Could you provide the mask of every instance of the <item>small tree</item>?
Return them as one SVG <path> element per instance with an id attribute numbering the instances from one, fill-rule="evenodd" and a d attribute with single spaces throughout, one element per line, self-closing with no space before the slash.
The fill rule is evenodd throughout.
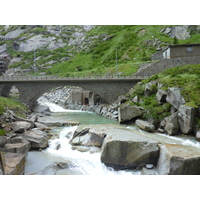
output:
<path id="1" fill-rule="evenodd" d="M 175 35 L 173 42 L 173 44 L 178 44 L 178 40 Z"/>

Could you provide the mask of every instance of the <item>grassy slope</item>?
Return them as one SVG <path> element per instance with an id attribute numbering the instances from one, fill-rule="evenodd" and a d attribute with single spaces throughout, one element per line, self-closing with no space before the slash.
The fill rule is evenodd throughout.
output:
<path id="1" fill-rule="evenodd" d="M 165 103 L 164 107 L 163 105 L 159 105 L 155 97 L 155 93 L 157 92 L 157 88 L 155 86 L 155 92 L 149 97 L 145 97 L 143 91 L 144 93 L 144 84 L 145 84 L 153 80 L 155 81 L 163 84 L 163 87 L 160 89 L 166 90 L 170 87 L 179 87 L 183 88 L 181 92 L 181 93 L 186 101 L 186 105 L 189 106 L 194 107 L 196 108 L 200 106 L 200 64 L 197 65 L 188 65 L 180 67 L 176 67 L 168 69 L 163 72 L 153 76 L 149 79 L 143 80 L 143 85 L 137 85 L 133 88 L 135 89 L 133 93 L 129 96 L 129 100 L 126 102 L 131 105 L 135 105 L 144 107 L 147 111 L 146 118 L 153 117 L 153 118 L 162 120 L 165 117 L 170 115 L 170 108 L 171 106 L 167 103 Z M 136 95 L 140 96 L 140 98 L 144 101 L 141 103 L 136 103 L 132 102 L 132 100 Z"/>
<path id="2" fill-rule="evenodd" d="M 20 116 L 23 116 L 24 117 L 23 113 L 28 111 L 27 107 L 26 107 L 22 104 L 12 99 L 3 97 L 0 96 L 0 115 L 4 114 L 2 113 L 5 112 L 7 106 L 7 108 L 14 111 L 15 113 L 16 114 Z"/>

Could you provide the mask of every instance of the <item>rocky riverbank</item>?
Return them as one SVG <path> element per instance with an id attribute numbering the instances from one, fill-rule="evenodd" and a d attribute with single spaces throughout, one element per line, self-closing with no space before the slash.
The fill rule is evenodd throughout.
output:
<path id="1" fill-rule="evenodd" d="M 68 121 L 58 122 L 54 120 L 53 122 L 48 122 L 48 124 L 42 123 L 38 121 L 38 115 L 50 114 L 50 110 L 46 107 L 42 106 L 38 106 L 36 112 L 38 111 L 37 115 L 33 114 L 27 117 L 27 119 L 16 116 L 13 111 L 7 109 L 5 113 L 3 113 L 2 117 L 3 121 L 5 121 L 8 123 L 0 125 L 10 134 L 5 134 L 4 136 L 0 136 L 0 175 L 23 175 L 25 168 L 25 164 L 28 153 L 31 150 L 36 150 L 40 151 L 48 147 L 49 143 L 48 141 L 52 135 L 49 132 L 51 126 L 67 126 L 65 125 L 71 126 L 79 124 L 79 122 L 72 121 Z"/>

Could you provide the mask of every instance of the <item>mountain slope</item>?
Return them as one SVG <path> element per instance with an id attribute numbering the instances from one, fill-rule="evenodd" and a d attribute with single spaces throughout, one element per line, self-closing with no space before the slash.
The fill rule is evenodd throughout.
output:
<path id="1" fill-rule="evenodd" d="M 64 25 L 60 26 L 38 25 L 23 25 L 19 26 L 0 26 L 0 60 L 3 55 L 9 55 L 7 58 L 9 62 L 6 67 L 11 70 L 8 72 L 11 74 L 18 72 L 18 74 L 30 74 L 34 75 L 35 73 L 67 75 L 83 74 L 92 74 L 107 73 L 111 74 L 120 73 L 135 73 L 141 63 L 147 62 L 151 62 L 151 54 L 166 47 L 170 44 L 177 43 L 181 44 L 186 43 L 200 43 L 200 30 L 199 26 L 193 26 L 141 25 L 105 25 L 93 26 Z"/>

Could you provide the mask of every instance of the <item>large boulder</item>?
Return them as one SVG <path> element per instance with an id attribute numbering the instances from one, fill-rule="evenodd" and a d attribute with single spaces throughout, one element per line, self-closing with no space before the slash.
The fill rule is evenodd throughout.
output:
<path id="1" fill-rule="evenodd" d="M 139 120 L 139 119 L 135 121 L 135 124 L 138 126 L 143 130 L 149 132 L 154 132 L 155 130 L 155 126 L 152 124 L 146 121 L 142 120 Z"/>
<path id="2" fill-rule="evenodd" d="M 159 154 L 158 142 L 155 141 L 142 135 L 139 131 L 135 130 L 130 130 L 120 127 L 112 126 L 108 126 L 104 128 L 107 135 L 105 139 L 102 147 L 101 162 L 110 167 L 112 167 L 116 169 L 135 169 L 135 168 L 139 169 L 148 164 L 156 165 Z"/>
<path id="3" fill-rule="evenodd" d="M 176 144 L 166 144 L 160 146 L 160 154 L 157 165 L 156 170 L 159 175 L 200 175 L 200 149 L 196 147 L 189 146 Z"/>
<path id="4" fill-rule="evenodd" d="M 30 151 L 30 147 L 31 147 L 29 142 L 25 142 L 27 143 L 14 143 L 12 144 L 8 143 L 1 149 L 5 152 L 20 153 L 24 154 L 26 158 L 28 154 L 29 149 Z"/>
<path id="5" fill-rule="evenodd" d="M 4 174 L 5 175 L 23 175 L 25 170 L 25 160 L 26 162 L 25 154 L 19 153 L 10 153 L 12 152 L 2 153 L 1 151 L 0 156 L 3 168 Z"/>
<path id="6" fill-rule="evenodd" d="M 119 107 L 118 110 L 118 117 L 119 123 L 123 123 L 132 119 L 136 117 L 142 116 L 143 114 L 143 113 L 138 107 L 134 106 L 128 106 L 126 107 Z"/>
<path id="7" fill-rule="evenodd" d="M 169 135 L 177 135 L 179 130 L 178 119 L 178 112 L 175 113 L 168 117 L 164 128 L 165 132 Z"/>
<path id="8" fill-rule="evenodd" d="M 71 141 L 69 142 L 73 145 L 91 146 L 97 147 L 101 147 L 104 139 L 106 135 L 104 132 L 97 132 L 99 133 L 93 132 L 89 129 L 91 128 L 85 128 L 85 126 L 80 126 L 74 133 L 74 135 Z"/>
<path id="9" fill-rule="evenodd" d="M 186 103 L 186 102 L 180 92 L 181 92 L 182 88 L 174 87 L 170 87 L 172 88 L 168 88 L 166 101 L 176 108 L 178 110 L 180 105 L 182 105 Z"/>
<path id="10" fill-rule="evenodd" d="M 32 130 L 23 134 L 24 138 L 28 140 L 30 142 L 32 150 L 33 149 L 37 149 L 44 148 L 48 147 L 48 138 L 46 133 L 42 131 L 38 130 Z"/>
<path id="11" fill-rule="evenodd" d="M 17 122 L 12 122 L 11 126 L 13 131 L 19 133 L 21 133 L 25 131 L 30 129 L 32 125 L 30 122 L 22 121 L 15 121 Z"/>
<path id="12" fill-rule="evenodd" d="M 183 134 L 188 134 L 192 132 L 193 131 L 195 116 L 195 108 L 183 105 L 180 105 L 178 115 L 178 121 L 180 129 Z"/>

